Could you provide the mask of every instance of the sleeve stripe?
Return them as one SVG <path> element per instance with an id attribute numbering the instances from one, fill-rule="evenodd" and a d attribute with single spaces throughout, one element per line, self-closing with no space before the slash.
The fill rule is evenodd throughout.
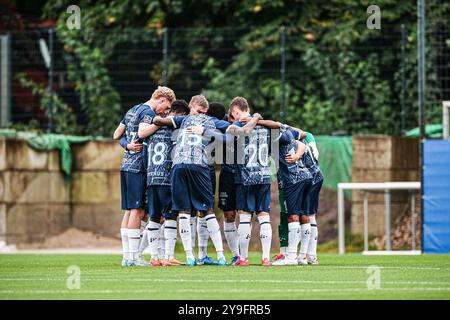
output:
<path id="1" fill-rule="evenodd" d="M 175 128 L 177 128 L 177 126 L 174 120 L 174 117 L 171 117 L 172 123 L 173 124 L 173 128 L 177 129 Z"/>

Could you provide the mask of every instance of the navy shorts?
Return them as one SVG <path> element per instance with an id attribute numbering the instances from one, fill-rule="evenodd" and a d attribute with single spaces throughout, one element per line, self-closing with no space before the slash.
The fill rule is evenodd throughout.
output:
<path id="1" fill-rule="evenodd" d="M 308 196 L 308 200 L 309 214 L 316 214 L 318 211 L 319 199 L 319 195 L 323 184 L 323 180 L 321 180 L 313 184 L 312 183 Z"/>
<path id="2" fill-rule="evenodd" d="M 120 172 L 121 180 L 121 206 L 122 210 L 141 209 L 145 209 L 145 200 L 146 182 L 147 178 L 145 172 L 137 173 L 122 171 Z"/>
<path id="3" fill-rule="evenodd" d="M 215 195 L 216 189 L 216 179 L 215 166 L 211 166 L 209 169 L 210 176 L 212 189 L 213 201 L 213 206 L 210 208 L 214 208 Z"/>
<path id="4" fill-rule="evenodd" d="M 219 208 L 224 211 L 236 211 L 236 186 L 234 182 L 234 173 L 226 170 L 221 170 L 219 177 Z"/>
<path id="5" fill-rule="evenodd" d="M 241 210 L 252 213 L 254 212 L 258 213 L 263 212 L 270 212 L 270 201 L 271 195 L 270 184 L 250 185 L 236 184 L 236 204 L 237 210 Z"/>
<path id="6" fill-rule="evenodd" d="M 176 212 L 181 211 L 206 211 L 210 208 L 213 208 L 213 204 L 214 196 L 212 192 L 212 186 L 209 168 L 191 164 L 176 164 L 172 169 L 172 210 Z"/>
<path id="7" fill-rule="evenodd" d="M 213 195 L 215 193 L 216 189 L 216 177 L 215 168 L 214 166 L 209 168 L 210 177 L 211 181 Z"/>
<path id="8" fill-rule="evenodd" d="M 147 192 L 148 212 L 151 219 L 158 222 L 161 217 L 167 218 L 171 218 L 171 187 L 166 185 L 151 185 L 147 187 Z"/>
<path id="9" fill-rule="evenodd" d="M 283 189 L 284 198 L 286 210 L 288 215 L 310 215 L 309 204 L 309 194 L 311 187 L 312 179 L 307 179 L 294 184 L 286 185 Z"/>

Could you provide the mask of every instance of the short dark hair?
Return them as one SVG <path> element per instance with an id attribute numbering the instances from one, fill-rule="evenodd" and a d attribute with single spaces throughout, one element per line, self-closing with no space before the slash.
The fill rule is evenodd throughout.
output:
<path id="1" fill-rule="evenodd" d="M 216 102 L 212 102 L 209 104 L 209 108 L 207 114 L 208 115 L 212 117 L 214 117 L 220 120 L 224 119 L 226 112 L 225 107 L 222 103 Z"/>
<path id="2" fill-rule="evenodd" d="M 173 101 L 171 105 L 171 109 L 170 112 L 178 114 L 182 114 L 185 115 L 189 114 L 190 110 L 189 112 L 188 103 L 183 99 L 178 99 L 174 101 Z"/>

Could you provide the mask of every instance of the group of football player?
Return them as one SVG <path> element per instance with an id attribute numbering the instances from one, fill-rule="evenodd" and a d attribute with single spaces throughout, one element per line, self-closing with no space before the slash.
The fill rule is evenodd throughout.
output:
<path id="1" fill-rule="evenodd" d="M 124 211 L 120 232 L 123 250 L 122 266 L 172 266 L 219 265 L 248 266 L 253 214 L 257 216 L 262 252 L 261 266 L 317 264 L 317 228 L 316 217 L 323 176 L 318 164 L 319 154 L 312 134 L 287 124 L 265 119 L 258 113 L 252 113 L 247 100 L 241 96 L 233 98 L 227 111 L 223 104 L 215 102 L 210 103 L 203 95 L 194 95 L 188 104 L 185 100 L 177 100 L 174 91 L 167 87 L 160 86 L 153 93 L 150 99 L 129 109 L 113 134 L 125 150 L 121 167 L 121 204 Z M 277 175 L 280 211 L 279 235 L 281 252 L 270 259 L 272 240 L 271 211 L 270 207 L 272 178 Z M 216 169 L 220 166 L 218 185 L 218 207 L 223 213 L 223 233 L 232 255 L 231 261 L 227 262 L 224 253 L 221 229 L 214 210 L 216 187 Z M 185 262 L 178 261 L 174 256 L 178 233 L 186 256 Z M 209 238 L 213 243 L 217 256 L 215 261 L 207 255 Z M 150 262 L 144 260 L 143 253 L 147 248 L 151 256 Z M 198 247 L 195 255 L 196 242 Z"/>

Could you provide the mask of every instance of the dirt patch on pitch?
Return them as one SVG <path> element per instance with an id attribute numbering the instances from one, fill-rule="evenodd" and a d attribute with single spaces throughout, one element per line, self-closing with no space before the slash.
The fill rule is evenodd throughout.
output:
<path id="1" fill-rule="evenodd" d="M 121 247 L 121 240 L 100 235 L 88 231 L 84 231 L 74 228 L 70 228 L 58 235 L 49 237 L 43 242 L 27 244 L 18 244 L 17 249 L 44 249 L 67 248 L 114 248 Z"/>

